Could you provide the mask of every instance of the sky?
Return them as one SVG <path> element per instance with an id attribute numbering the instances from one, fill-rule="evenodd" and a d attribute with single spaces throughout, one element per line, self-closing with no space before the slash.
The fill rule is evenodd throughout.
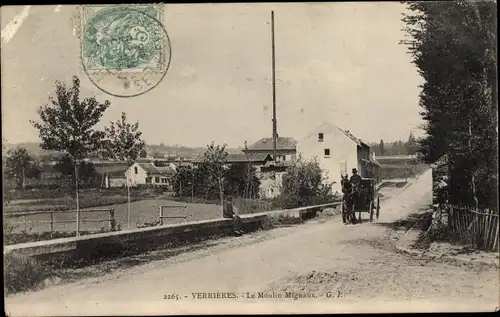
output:
<path id="1" fill-rule="evenodd" d="M 54 94 L 54 81 L 59 80 L 70 84 L 72 75 L 80 76 L 83 97 L 94 95 L 99 101 L 109 100 L 111 104 L 97 128 L 102 128 L 111 121 L 118 120 L 121 112 L 126 112 L 130 121 L 138 121 L 145 140 L 151 144 L 203 146 L 213 141 L 235 148 L 272 135 L 272 89 L 270 11 L 275 11 L 277 125 L 279 136 L 290 136 L 299 140 L 327 120 L 367 142 L 390 141 L 408 138 L 410 130 L 419 135 L 418 127 L 422 122 L 419 114 L 418 97 L 422 81 L 405 46 L 398 44 L 405 36 L 401 19 L 405 6 L 396 2 L 347 2 L 341 3 L 251 4 L 165 4 L 164 26 L 170 38 L 172 54 L 169 70 L 160 85 L 145 94 L 130 98 L 117 98 L 102 92 L 91 83 L 80 66 L 80 44 L 72 21 L 77 12 L 75 6 L 14 6 L 1 8 L 2 46 L 2 135 L 9 142 L 39 142 L 38 134 L 28 121 L 38 119 L 36 110 Z"/>

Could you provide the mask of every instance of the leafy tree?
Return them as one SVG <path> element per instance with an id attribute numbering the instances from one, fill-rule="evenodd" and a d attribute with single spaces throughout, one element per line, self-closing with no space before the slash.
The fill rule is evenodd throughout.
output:
<path id="1" fill-rule="evenodd" d="M 106 138 L 105 142 L 107 155 L 114 159 L 124 161 L 131 163 L 136 160 L 139 156 L 145 145 L 145 141 L 141 139 L 142 132 L 139 131 L 139 121 L 132 124 L 128 123 L 126 119 L 126 115 L 123 111 L 121 114 L 121 120 L 117 120 L 116 122 L 110 122 L 110 126 L 105 128 Z"/>
<path id="2" fill-rule="evenodd" d="M 50 103 L 39 107 L 38 112 L 40 119 L 39 121 L 30 121 L 33 126 L 38 130 L 42 149 L 58 151 L 70 156 L 73 159 L 75 172 L 77 170 L 77 165 L 90 154 L 100 151 L 103 145 L 103 140 L 105 136 L 105 132 L 96 130 L 95 127 L 110 104 L 107 100 L 103 103 L 99 103 L 95 97 L 85 98 L 82 102 L 80 99 L 80 80 L 74 75 L 72 82 L 72 87 L 68 87 L 63 83 L 56 81 L 56 98 L 49 98 Z M 78 181 L 75 182 L 76 192 L 77 220 L 79 216 Z M 78 180 L 78 173 L 76 173 L 76 180 Z"/>
<path id="3" fill-rule="evenodd" d="M 26 178 L 39 178 L 41 173 L 41 169 L 36 163 L 25 148 L 18 148 L 7 151 L 6 156 L 5 164 L 6 174 L 7 178 L 13 180 L 18 188 L 24 188 L 24 182 Z"/>
<path id="4" fill-rule="evenodd" d="M 79 178 L 78 180 L 79 184 L 89 184 L 96 181 L 98 178 L 97 172 L 93 164 L 89 162 L 83 161 L 78 164 L 78 174 Z M 73 180 L 73 184 L 77 181 L 74 168 L 75 164 L 73 159 L 70 155 L 62 156 L 53 168 L 64 176 L 70 176 Z"/>
<path id="5" fill-rule="evenodd" d="M 226 160 L 228 155 L 225 144 L 221 146 L 219 145 L 215 146 L 214 141 L 211 144 L 207 146 L 207 150 L 204 154 L 204 159 L 203 166 L 201 166 L 202 170 L 206 170 L 208 175 L 208 182 L 209 188 L 212 192 L 212 189 L 217 188 L 220 197 L 221 205 L 223 204 L 224 181 L 224 177 L 226 172 Z"/>
<path id="6" fill-rule="evenodd" d="M 198 196 L 198 192 L 194 193 L 194 184 L 195 170 L 190 166 L 180 166 L 176 171 L 173 177 L 173 190 L 177 196 L 181 197 L 190 196 Z"/>
<path id="7" fill-rule="evenodd" d="M 145 149 L 142 149 L 139 153 L 139 157 L 144 158 L 148 157 L 147 156 L 147 153 Z"/>
<path id="8" fill-rule="evenodd" d="M 327 183 L 327 179 L 324 179 L 322 171 L 317 161 L 304 161 L 300 158 L 294 166 L 290 167 L 283 176 L 282 189 L 280 196 L 281 203 L 284 208 L 294 208 L 311 205 L 326 203 L 333 201 L 334 198 L 332 194 L 332 183 Z"/>
<path id="9" fill-rule="evenodd" d="M 425 160 L 430 163 L 447 153 L 449 172 L 449 195 L 451 203 L 497 208 L 497 147 L 498 134 L 497 130 L 496 41 L 496 3 L 492 1 L 472 1 L 430 2 L 416 1 L 407 3 L 410 12 L 403 17 L 410 40 L 406 41 L 414 62 L 424 80 L 420 97 L 421 114 L 426 123 L 425 128 L 427 136 L 420 140 L 421 151 Z"/>
<path id="10" fill-rule="evenodd" d="M 207 149 L 204 154 L 204 160 L 196 168 L 186 167 L 178 168 L 173 178 L 174 180 L 174 190 L 178 196 L 183 196 L 190 195 L 202 198 L 206 200 L 222 199 L 224 191 L 224 179 L 226 175 L 226 163 L 227 153 L 225 150 L 225 146 L 215 146 L 212 141 L 212 144 L 207 146 Z"/>
<path id="11" fill-rule="evenodd" d="M 381 138 L 379 145 L 379 152 L 381 156 L 383 156 L 385 152 L 384 146 L 384 142 Z"/>
<path id="12" fill-rule="evenodd" d="M 256 168 L 246 163 L 237 163 L 235 164 L 231 164 L 229 168 L 226 172 L 224 177 L 225 181 L 224 191 L 226 195 L 231 195 L 235 196 L 248 198 L 252 197 L 256 197 L 259 191 L 260 181 L 256 174 Z"/>
<path id="13" fill-rule="evenodd" d="M 415 154 L 417 151 L 417 141 L 412 131 L 411 131 L 409 135 L 409 136 L 408 140 L 406 144 L 407 152 L 408 155 L 415 155 Z"/>
<path id="14" fill-rule="evenodd" d="M 139 131 L 139 122 L 136 121 L 133 125 L 127 122 L 126 114 L 122 111 L 121 115 L 121 119 L 110 123 L 109 127 L 105 128 L 105 138 L 106 152 L 107 156 L 116 160 L 125 161 L 131 165 L 138 157 L 145 146 L 145 142 L 141 138 L 142 132 Z M 130 228 L 130 190 L 129 181 L 127 178 L 126 182 L 127 186 L 128 210 L 128 225 Z"/>

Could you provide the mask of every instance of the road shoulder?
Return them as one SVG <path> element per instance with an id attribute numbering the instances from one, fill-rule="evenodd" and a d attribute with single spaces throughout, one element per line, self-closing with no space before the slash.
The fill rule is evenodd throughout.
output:
<path id="1" fill-rule="evenodd" d="M 471 250 L 464 246 L 452 244 L 448 242 L 438 241 L 432 241 L 427 249 L 418 245 L 419 239 L 423 233 L 427 230 L 425 223 L 428 221 L 428 210 L 419 212 L 420 217 L 398 241 L 395 246 L 398 252 L 407 255 L 420 258 L 425 257 L 431 259 L 440 259 L 452 262 L 467 264 L 476 264 L 499 268 L 499 254 L 494 252 L 488 252 L 476 250 Z"/>

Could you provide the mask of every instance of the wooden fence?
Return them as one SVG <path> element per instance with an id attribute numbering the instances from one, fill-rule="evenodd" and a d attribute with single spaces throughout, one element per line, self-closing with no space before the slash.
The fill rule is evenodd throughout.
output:
<path id="1" fill-rule="evenodd" d="M 160 225 L 163 225 L 164 223 L 163 219 L 182 219 L 186 220 L 187 218 L 188 217 L 184 214 L 182 212 L 176 215 L 164 216 L 163 211 L 165 208 L 176 209 L 182 209 L 184 210 L 188 207 L 185 205 L 163 205 L 159 206 L 159 218 Z"/>
<path id="2" fill-rule="evenodd" d="M 55 219 L 55 215 L 69 214 L 76 214 L 76 210 L 68 210 L 64 211 L 41 211 L 19 212 L 8 212 L 3 214 L 5 220 L 11 218 L 17 219 L 21 218 L 23 221 L 12 222 L 8 220 L 8 224 L 20 226 L 26 233 L 28 230 L 28 224 L 34 224 L 39 227 L 44 224 L 50 224 L 50 232 L 59 231 L 76 231 L 76 219 Z M 116 223 L 114 215 L 114 209 L 86 209 L 84 210 L 80 210 L 80 213 L 101 212 L 108 212 L 109 216 L 105 219 L 82 219 L 80 216 L 79 223 L 108 223 L 110 231 L 116 231 Z M 66 224 L 69 223 L 75 223 L 74 229 L 72 228 L 59 228 L 55 231 L 54 224 Z M 38 215 L 49 215 L 50 219 L 46 220 L 36 219 Z M 43 229 L 40 231 L 48 231 Z"/>
<path id="3" fill-rule="evenodd" d="M 465 207 L 449 206 L 448 219 L 448 226 L 453 237 L 463 244 L 470 245 L 478 249 L 490 251 L 496 251 L 499 247 L 499 237 L 500 233 L 499 228 L 499 214 L 489 209 L 478 211 L 472 210 L 471 208 Z"/>

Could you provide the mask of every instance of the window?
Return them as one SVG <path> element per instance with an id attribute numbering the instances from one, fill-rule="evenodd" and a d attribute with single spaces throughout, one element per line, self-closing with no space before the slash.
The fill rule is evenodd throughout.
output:
<path id="1" fill-rule="evenodd" d="M 318 141 L 321 142 L 322 142 L 324 137 L 323 133 L 318 133 Z"/>
<path id="2" fill-rule="evenodd" d="M 136 167 L 134 167 L 134 173 L 137 174 L 138 174 L 138 168 Z"/>
<path id="3" fill-rule="evenodd" d="M 324 156 L 330 156 L 330 149 L 324 149 Z"/>
<path id="4" fill-rule="evenodd" d="M 160 178 L 159 177 L 155 177 L 155 183 L 160 183 Z"/>

